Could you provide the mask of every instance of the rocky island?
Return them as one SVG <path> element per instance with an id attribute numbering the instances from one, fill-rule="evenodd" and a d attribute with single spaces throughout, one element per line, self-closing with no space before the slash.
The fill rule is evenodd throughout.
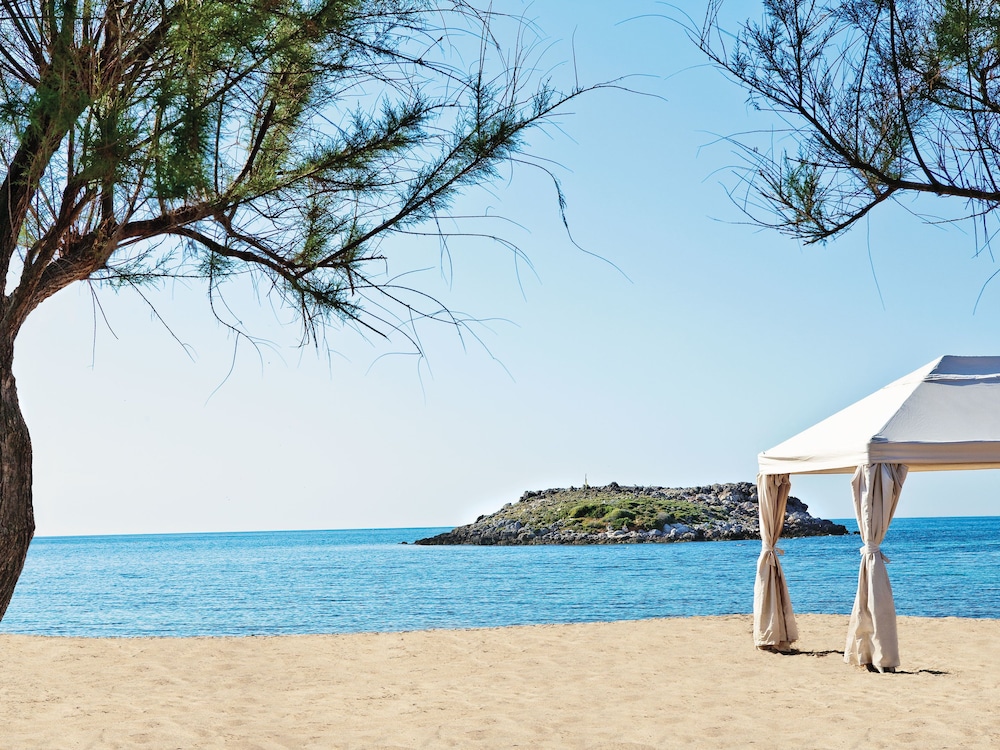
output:
<path id="1" fill-rule="evenodd" d="M 614 482 L 606 486 L 528 491 L 515 503 L 508 503 L 497 512 L 479 517 L 475 522 L 429 538 L 417 540 L 420 545 L 483 545 L 602 544 L 759 539 L 758 495 L 756 485 L 744 482 L 687 488 L 620 486 Z M 784 538 L 848 534 L 845 526 L 809 515 L 807 505 L 797 498 L 789 496 L 782 534 Z"/>

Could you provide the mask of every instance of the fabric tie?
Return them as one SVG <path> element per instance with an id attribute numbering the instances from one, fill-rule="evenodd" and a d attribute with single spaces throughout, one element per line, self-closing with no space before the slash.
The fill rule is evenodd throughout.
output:
<path id="1" fill-rule="evenodd" d="M 773 568 L 777 563 L 775 555 L 784 555 L 785 553 L 783 549 L 773 546 L 762 545 L 762 554 L 768 555 L 768 562 Z"/>
<path id="2" fill-rule="evenodd" d="M 860 547 L 860 554 L 863 556 L 867 554 L 879 555 L 884 563 L 889 563 L 890 559 L 883 553 L 882 553 L 878 544 L 872 544 L 866 543 L 864 546 Z"/>

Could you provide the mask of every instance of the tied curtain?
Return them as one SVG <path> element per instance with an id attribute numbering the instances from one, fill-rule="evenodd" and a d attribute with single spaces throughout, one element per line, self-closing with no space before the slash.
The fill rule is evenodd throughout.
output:
<path id="1" fill-rule="evenodd" d="M 886 567 L 888 560 L 879 549 L 893 517 L 908 470 L 907 466 L 900 464 L 872 464 L 859 466 L 852 479 L 852 484 L 856 517 L 863 542 L 857 592 L 850 620 L 844 659 L 847 663 L 857 665 L 872 665 L 880 671 L 891 670 L 900 665 L 894 601 Z"/>
<path id="2" fill-rule="evenodd" d="M 762 548 L 758 561 L 754 592 L 754 641 L 758 648 L 786 649 L 799 637 L 787 585 L 778 557 L 783 551 L 776 546 L 783 527 L 786 505 L 790 490 L 789 474 L 778 475 L 758 475 L 758 493 L 760 529 Z"/>

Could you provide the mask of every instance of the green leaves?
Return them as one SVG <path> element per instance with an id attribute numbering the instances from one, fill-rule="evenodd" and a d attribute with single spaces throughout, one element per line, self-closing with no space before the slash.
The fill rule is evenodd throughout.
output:
<path id="1" fill-rule="evenodd" d="M 1000 11 L 994 2 L 979 0 L 945 0 L 941 5 L 942 11 L 931 25 L 936 52 L 944 63 L 958 63 L 964 66 L 971 62 L 975 68 L 984 62 L 987 57 L 996 58 L 1000 44 Z"/>
<path id="2" fill-rule="evenodd" d="M 808 0 L 768 0 L 763 21 L 744 24 L 731 48 L 713 40 L 726 38 L 716 23 L 717 1 L 698 37 L 702 50 L 746 88 L 757 107 L 774 111 L 785 126 L 774 148 L 764 150 L 752 139 L 739 139 L 747 164 L 739 179 L 756 188 L 741 205 L 754 221 L 810 242 L 824 241 L 848 229 L 878 204 L 904 192 L 924 192 L 972 201 L 971 215 L 991 214 L 1000 204 L 1000 60 L 1000 9 L 989 0 L 952 0 L 930 3 L 919 0 L 845 0 L 824 6 Z"/>
<path id="3" fill-rule="evenodd" d="M 0 259 L 20 267 L 12 290 L 20 320 L 42 300 L 75 279 L 114 279 L 123 284 L 151 283 L 168 276 L 205 277 L 214 298 L 225 283 L 245 275 L 300 314 L 310 335 L 326 320 L 359 320 L 371 302 L 378 311 L 371 323 L 395 331 L 426 298 L 392 283 L 382 239 L 442 219 L 461 190 L 497 179 L 516 155 L 523 160 L 524 131 L 544 124 L 560 104 L 582 92 L 559 93 L 545 81 L 532 81 L 526 66 L 525 25 L 459 3 L 438 5 L 420 0 L 64 0 L 56 3 L 37 1 L 6 5 L 0 20 L 0 149 L 19 211 L 0 218 Z M 490 22 L 512 23 L 514 47 L 504 48 Z M 426 316 L 455 323 L 436 302 Z"/>

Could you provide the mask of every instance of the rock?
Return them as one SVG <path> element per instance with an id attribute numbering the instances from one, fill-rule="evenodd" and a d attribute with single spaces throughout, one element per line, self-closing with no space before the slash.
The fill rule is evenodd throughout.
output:
<path id="1" fill-rule="evenodd" d="M 433 545 L 469 544 L 474 545 L 580 544 L 661 543 L 686 541 L 759 539 L 757 485 L 745 482 L 686 488 L 623 486 L 613 482 L 606 486 L 525 491 L 517 503 L 507 503 L 496 513 L 480 516 L 475 523 L 430 538 L 417 540 L 416 544 Z M 808 513 L 808 506 L 798 498 L 788 497 L 783 530 L 784 537 L 848 534 L 847 529 L 828 520 L 815 518 Z"/>

